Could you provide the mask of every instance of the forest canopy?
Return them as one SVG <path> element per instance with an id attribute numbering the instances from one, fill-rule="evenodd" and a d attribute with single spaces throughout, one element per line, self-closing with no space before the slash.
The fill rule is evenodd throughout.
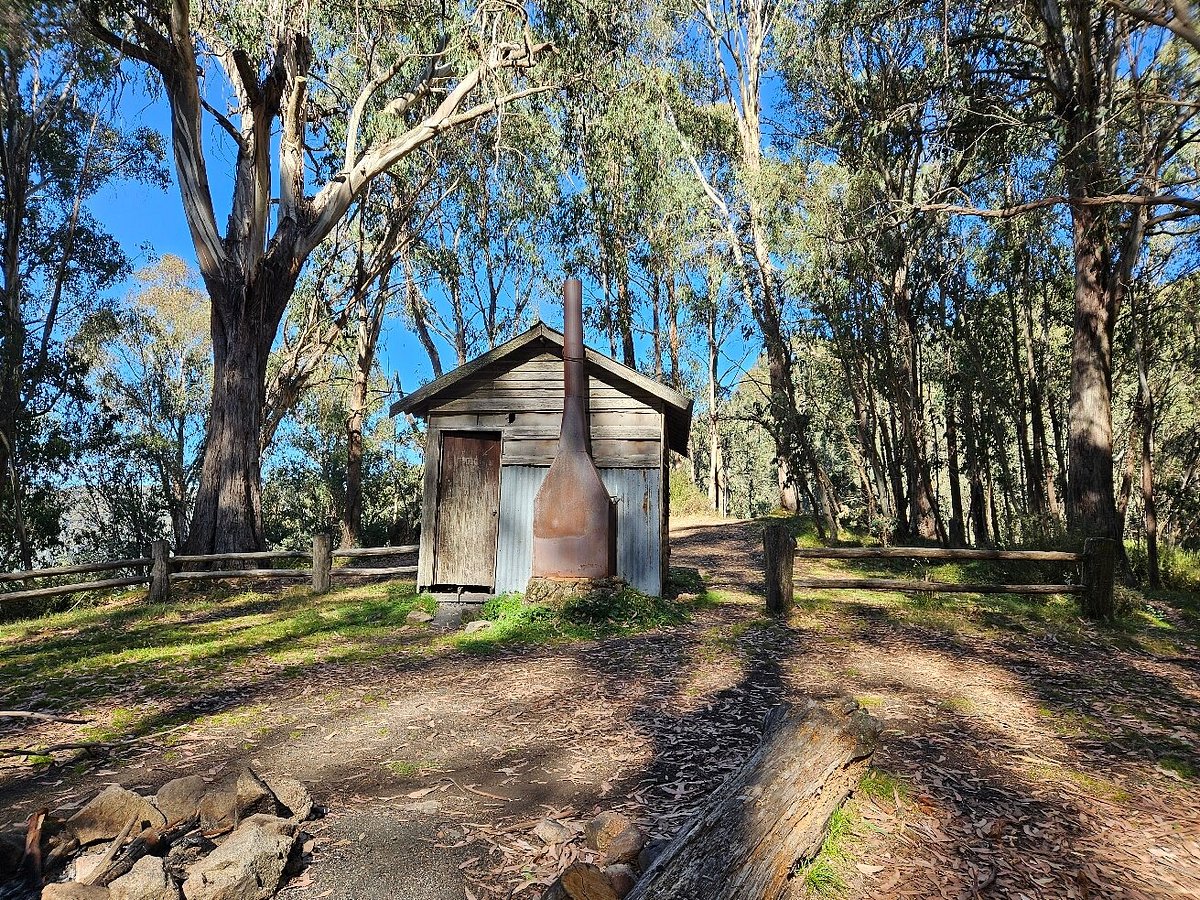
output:
<path id="1" fill-rule="evenodd" d="M 93 2 L 5 6 L 0 57 L 0 553 L 5 567 L 135 552 L 159 536 L 197 553 L 298 546 L 328 528 L 346 545 L 410 541 L 419 521 L 420 424 L 386 417 L 387 400 L 549 318 L 563 277 L 583 277 L 590 344 L 697 400 L 689 457 L 673 460 L 674 507 L 750 517 L 779 509 L 807 514 L 828 540 L 852 529 L 889 541 L 967 546 L 1077 544 L 1090 535 L 1128 540 L 1131 567 L 1154 583 L 1171 573 L 1175 551 L 1200 548 L 1200 302 L 1197 298 L 1196 149 L 1200 39 L 1194 5 L 1160 0 L 973 3 L 737 0 L 663 3 L 343 2 Z M 122 244 L 107 231 L 114 187 L 138 181 L 169 188 L 194 253 L 187 259 Z M 166 111 L 163 134 L 130 113 L 149 103 Z"/>

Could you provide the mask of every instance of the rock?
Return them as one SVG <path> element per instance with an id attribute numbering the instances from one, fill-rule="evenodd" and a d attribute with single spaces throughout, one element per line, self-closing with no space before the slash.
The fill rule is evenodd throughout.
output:
<path id="1" fill-rule="evenodd" d="M 419 624 L 431 622 L 434 616 L 422 610 L 414 609 L 407 614 L 405 622 L 409 624 Z"/>
<path id="2" fill-rule="evenodd" d="M 109 889 L 105 887 L 84 885 L 74 882 L 67 882 L 48 885 L 42 891 L 41 900 L 110 900 L 111 896 Z"/>
<path id="3" fill-rule="evenodd" d="M 481 619 L 468 622 L 463 629 L 464 633 L 469 634 L 475 634 L 487 630 L 492 626 L 493 622 L 489 620 Z"/>
<path id="4" fill-rule="evenodd" d="M 203 777 L 194 775 L 178 778 L 164 784 L 156 794 L 155 803 L 171 825 L 198 817 L 201 800 L 209 787 Z"/>
<path id="5" fill-rule="evenodd" d="M 104 859 L 106 854 L 105 850 L 97 850 L 97 851 L 80 855 L 74 860 L 72 876 L 76 881 L 82 882 L 86 881 Z"/>
<path id="6" fill-rule="evenodd" d="M 618 813 L 611 811 L 602 813 L 585 825 L 585 841 L 588 848 L 602 852 L 606 851 L 614 838 L 632 825 L 629 819 Z"/>
<path id="7" fill-rule="evenodd" d="M 263 779 L 290 818 L 298 822 L 307 820 L 312 813 L 314 804 L 311 794 L 305 785 L 297 779 L 287 776 L 264 776 Z"/>
<path id="8" fill-rule="evenodd" d="M 544 892 L 542 900 L 621 900 L 605 874 L 597 867 L 586 863 L 576 862 L 567 867 L 555 882 Z"/>
<path id="9" fill-rule="evenodd" d="M 604 851 L 600 864 L 605 867 L 620 864 L 630 864 L 635 862 L 646 841 L 645 835 L 634 825 L 630 825 L 615 836 Z"/>
<path id="10" fill-rule="evenodd" d="M 273 792 L 250 768 L 244 768 L 239 772 L 230 774 L 211 786 L 201 800 L 199 811 L 202 831 L 207 835 L 218 835 L 233 830 L 244 818 L 259 813 L 275 816 L 281 810 Z"/>
<path id="11" fill-rule="evenodd" d="M 664 841 L 658 840 L 647 843 L 638 854 L 637 861 L 637 865 L 639 870 L 644 873 L 661 854 L 668 844 Z"/>
<path id="12" fill-rule="evenodd" d="M 87 845 L 102 840 L 112 839 L 118 835 L 132 817 L 137 817 L 134 827 L 134 834 L 146 827 L 160 828 L 166 825 L 166 817 L 147 800 L 133 792 L 112 784 L 68 820 L 68 826 L 76 835 L 81 845 Z"/>
<path id="13" fill-rule="evenodd" d="M 112 900 L 179 900 L 179 889 L 168 876 L 163 859 L 159 857 L 147 855 L 140 858 L 129 872 L 113 881 L 109 886 Z"/>
<path id="14" fill-rule="evenodd" d="M 192 865 L 182 891 L 187 900 L 264 900 L 273 896 L 280 884 L 297 838 L 295 822 L 259 814 L 250 817 L 220 846 L 207 857 Z"/>
<path id="15" fill-rule="evenodd" d="M 631 892 L 636 884 L 637 876 L 632 867 L 626 864 L 615 864 L 604 867 L 603 872 L 618 897 L 623 898 Z"/>
<path id="16" fill-rule="evenodd" d="M 574 836 L 574 832 L 557 820 L 544 818 L 532 829 L 533 833 L 548 845 L 555 845 L 568 843 Z"/>

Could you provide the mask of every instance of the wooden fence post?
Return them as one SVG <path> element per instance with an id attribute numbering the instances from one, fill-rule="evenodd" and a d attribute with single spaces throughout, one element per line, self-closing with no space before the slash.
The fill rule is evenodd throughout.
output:
<path id="1" fill-rule="evenodd" d="M 1081 610 L 1085 617 L 1095 620 L 1111 620 L 1115 615 L 1114 592 L 1115 571 L 1119 548 L 1117 541 L 1105 538 L 1087 538 L 1085 542 L 1081 567 L 1082 581 Z"/>
<path id="2" fill-rule="evenodd" d="M 314 534 L 312 549 L 312 591 L 317 594 L 329 592 L 331 585 L 332 543 L 330 534 Z"/>
<path id="3" fill-rule="evenodd" d="M 789 526 L 772 524 L 764 527 L 763 535 L 766 591 L 766 606 L 768 613 L 775 615 L 786 615 L 792 607 L 794 599 L 793 576 L 796 542 Z"/>
<path id="4" fill-rule="evenodd" d="M 170 580 L 170 548 L 167 541 L 162 539 L 151 542 L 151 551 L 152 563 L 150 577 L 149 598 L 150 602 L 161 603 L 169 601 L 171 593 Z"/>

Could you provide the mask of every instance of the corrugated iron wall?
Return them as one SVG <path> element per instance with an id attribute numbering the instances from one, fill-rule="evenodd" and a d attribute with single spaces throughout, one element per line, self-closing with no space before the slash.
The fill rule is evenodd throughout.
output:
<path id="1" fill-rule="evenodd" d="M 618 575 L 635 588 L 651 595 L 661 595 L 661 471 L 648 468 L 600 468 L 600 475 L 610 495 L 617 499 Z M 496 593 L 524 591 L 532 570 L 532 520 L 534 500 L 548 469 L 540 466 L 502 466 L 500 515 L 496 564 Z"/>

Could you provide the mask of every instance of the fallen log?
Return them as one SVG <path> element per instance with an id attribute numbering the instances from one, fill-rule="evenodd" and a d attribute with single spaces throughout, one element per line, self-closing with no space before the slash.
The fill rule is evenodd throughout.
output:
<path id="1" fill-rule="evenodd" d="M 98 866 L 86 883 L 102 886 L 108 886 L 116 879 L 128 873 L 141 858 L 147 854 L 162 855 L 178 840 L 197 828 L 196 816 L 176 823 L 161 830 L 154 828 L 146 828 L 117 854 L 115 854 Z M 123 840 L 119 839 L 114 846 Z"/>
<path id="2" fill-rule="evenodd" d="M 820 852 L 830 818 L 856 787 L 878 742 L 880 724 L 850 700 L 830 707 L 810 703 L 802 708 L 775 707 L 766 717 L 762 742 L 746 763 L 729 777 L 646 870 L 627 900 L 778 900 L 791 895 L 790 881 Z"/>

